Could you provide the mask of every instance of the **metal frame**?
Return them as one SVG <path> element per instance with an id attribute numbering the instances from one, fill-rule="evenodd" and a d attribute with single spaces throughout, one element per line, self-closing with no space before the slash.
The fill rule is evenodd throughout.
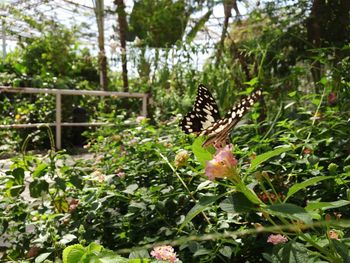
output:
<path id="1" fill-rule="evenodd" d="M 62 143 L 61 145 L 62 126 L 91 126 L 110 125 L 112 124 L 99 122 L 93 123 L 75 123 L 61 122 L 61 107 L 62 95 L 78 95 L 101 96 L 112 96 L 119 97 L 138 98 L 142 99 L 142 106 L 141 115 L 147 117 L 147 112 L 148 94 L 144 93 L 120 92 L 99 91 L 95 90 L 78 90 L 56 89 L 47 89 L 24 87 L 17 88 L 13 87 L 5 86 L 0 86 L 0 93 L 4 92 L 15 93 L 33 93 L 38 94 L 42 93 L 47 94 L 56 94 L 56 119 L 55 123 L 36 123 L 22 124 L 0 125 L 0 128 L 21 128 L 38 127 L 45 125 L 52 126 L 56 126 L 56 148 L 61 150 Z"/>

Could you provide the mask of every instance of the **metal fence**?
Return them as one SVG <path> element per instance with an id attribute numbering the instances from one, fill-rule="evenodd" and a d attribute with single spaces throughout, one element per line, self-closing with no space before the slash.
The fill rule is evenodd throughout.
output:
<path id="1" fill-rule="evenodd" d="M 4 92 L 15 93 L 32 93 L 37 94 L 41 93 L 48 94 L 56 94 L 56 121 L 53 123 L 36 123 L 20 124 L 0 125 L 0 128 L 22 128 L 39 127 L 43 125 L 54 126 L 56 127 L 56 148 L 61 150 L 62 144 L 61 138 L 62 136 L 62 126 L 91 126 L 108 125 L 108 123 L 97 122 L 91 123 L 77 123 L 61 122 L 61 115 L 62 95 L 77 95 L 100 96 L 110 96 L 119 97 L 134 98 L 138 98 L 142 99 L 142 103 L 141 116 L 147 116 L 147 112 L 148 94 L 144 93 L 118 92 L 101 91 L 93 90 L 78 90 L 56 89 L 49 89 L 22 87 L 18 87 L 0 86 L 0 93 Z"/>

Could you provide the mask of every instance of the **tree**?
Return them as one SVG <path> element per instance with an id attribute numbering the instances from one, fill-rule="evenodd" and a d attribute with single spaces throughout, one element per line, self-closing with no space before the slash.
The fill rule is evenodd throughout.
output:
<path id="1" fill-rule="evenodd" d="M 99 63 L 100 77 L 100 81 L 101 89 L 106 91 L 108 83 L 107 72 L 107 58 L 105 52 L 104 43 L 105 45 L 104 30 L 104 0 L 92 0 L 93 2 L 97 25 L 98 31 L 98 35 L 99 57 Z"/>
<path id="2" fill-rule="evenodd" d="M 115 0 L 114 3 L 117 7 L 118 22 L 119 28 L 119 36 L 121 48 L 122 69 L 123 86 L 123 90 L 126 92 L 129 90 L 128 85 L 128 75 L 127 66 L 126 45 L 126 37 L 127 27 L 128 27 L 126 18 L 125 5 L 123 0 Z"/>

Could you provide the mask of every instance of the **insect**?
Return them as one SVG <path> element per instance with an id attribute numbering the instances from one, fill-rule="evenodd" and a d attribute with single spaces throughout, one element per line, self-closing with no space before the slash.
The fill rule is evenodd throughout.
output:
<path id="1" fill-rule="evenodd" d="M 255 90 L 248 96 L 242 97 L 238 104 L 231 108 L 227 114 L 222 119 L 220 116 L 218 107 L 213 97 L 209 91 L 204 85 L 200 84 L 198 88 L 197 95 L 193 108 L 182 120 L 180 124 L 183 131 L 188 134 L 193 133 L 199 136 L 206 136 L 208 137 L 203 144 L 204 147 L 211 145 L 218 146 L 216 147 L 224 146 L 228 140 L 231 131 L 243 116 L 261 96 L 262 92 L 260 89 Z"/>

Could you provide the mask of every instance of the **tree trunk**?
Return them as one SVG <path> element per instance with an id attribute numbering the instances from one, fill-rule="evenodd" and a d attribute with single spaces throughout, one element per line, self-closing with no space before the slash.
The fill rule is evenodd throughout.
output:
<path id="1" fill-rule="evenodd" d="M 233 7 L 236 12 L 237 17 L 238 16 L 240 15 L 237 5 L 236 0 L 224 0 L 223 4 L 224 6 L 224 21 L 221 36 L 220 41 L 218 44 L 218 49 L 216 55 L 216 64 L 218 64 L 221 58 L 224 47 L 224 42 L 226 37 L 229 19 L 232 16 L 231 11 Z"/>
<path id="2" fill-rule="evenodd" d="M 107 74 L 107 58 L 105 52 L 104 43 L 105 45 L 104 30 L 104 0 L 95 0 L 94 3 L 94 8 L 96 19 L 98 30 L 98 39 L 99 53 L 98 57 L 100 76 L 100 81 L 101 89 L 103 90 L 107 90 L 108 81 Z"/>
<path id="3" fill-rule="evenodd" d="M 126 45 L 126 40 L 127 22 L 126 18 L 125 5 L 123 0 L 115 0 L 114 3 L 117 7 L 117 11 L 119 28 L 119 34 L 121 49 L 122 70 L 123 86 L 123 91 L 128 92 L 129 88 L 128 87 L 128 77 L 127 66 Z"/>

